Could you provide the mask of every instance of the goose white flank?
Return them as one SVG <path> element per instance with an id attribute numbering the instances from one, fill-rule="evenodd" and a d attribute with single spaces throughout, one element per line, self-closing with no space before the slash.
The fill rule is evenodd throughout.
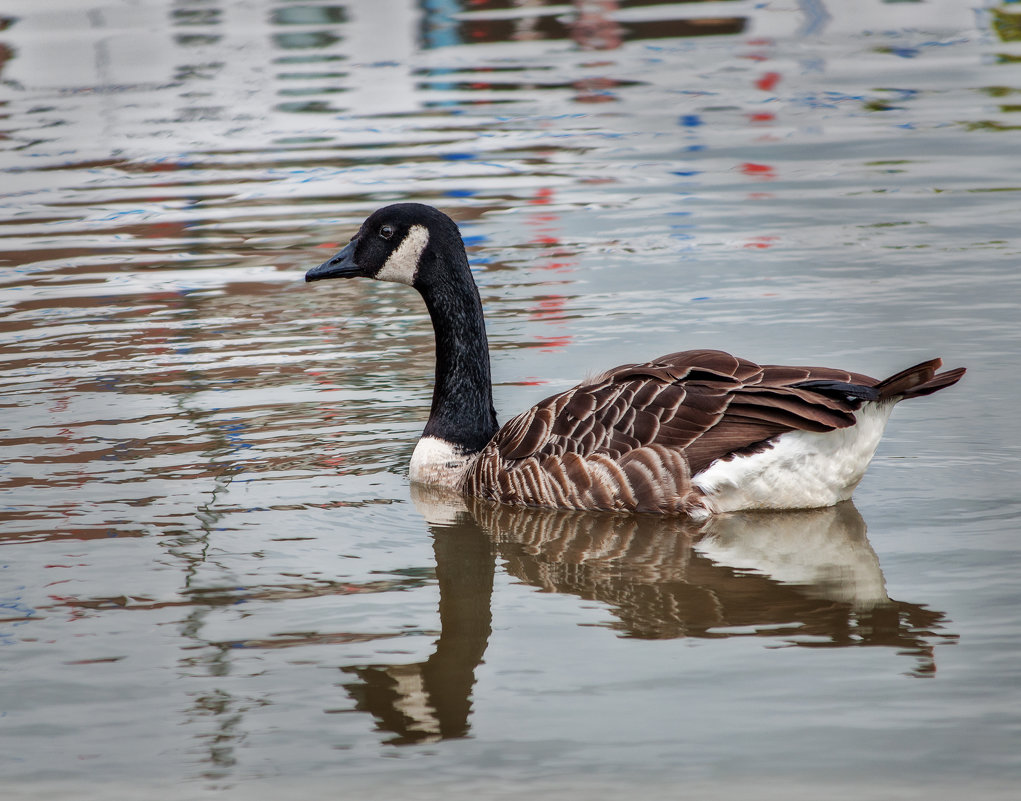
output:
<path id="1" fill-rule="evenodd" d="M 489 352 L 481 302 L 457 225 L 437 208 L 404 202 L 379 209 L 367 218 L 352 241 L 331 259 L 307 272 L 305 281 L 358 277 L 403 283 L 415 288 L 425 300 L 436 335 L 435 382 L 430 416 L 411 459 L 410 480 L 512 505 L 641 513 L 683 514 L 697 519 L 730 511 L 825 507 L 850 498 L 874 454 L 894 406 L 900 401 L 927 395 L 956 383 L 965 374 L 963 367 L 940 372 L 941 359 L 928 360 L 882 380 L 838 369 L 757 364 L 718 350 L 682 350 L 639 364 L 620 365 L 568 390 L 545 399 L 500 427 L 493 407 Z"/>

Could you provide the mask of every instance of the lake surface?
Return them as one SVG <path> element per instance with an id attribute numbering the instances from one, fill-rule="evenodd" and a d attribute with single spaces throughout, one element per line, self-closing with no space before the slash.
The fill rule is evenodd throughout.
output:
<path id="1" fill-rule="evenodd" d="M 0 779 L 10 799 L 549 798 L 1016 799 L 1021 773 L 1021 5 L 978 2 L 627 2 L 152 0 L 5 0 L 0 12 Z M 527 512 L 452 503 L 411 489 L 406 464 L 430 408 L 433 335 L 420 298 L 406 287 L 355 281 L 304 285 L 303 272 L 337 250 L 376 206 L 405 199 L 436 204 L 459 221 L 485 304 L 501 420 L 592 372 L 683 348 L 718 347 L 761 362 L 829 365 L 882 376 L 936 355 L 970 370 L 959 386 L 899 408 L 853 504 L 803 514 L 735 516 L 699 528 L 683 521 Z"/>

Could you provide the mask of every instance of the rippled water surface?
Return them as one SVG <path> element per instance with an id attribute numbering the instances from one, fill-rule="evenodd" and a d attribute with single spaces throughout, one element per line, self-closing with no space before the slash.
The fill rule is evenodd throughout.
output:
<path id="1" fill-rule="evenodd" d="M 974 0 L 725 2 L 445 0 L 134 0 L 8 0 L 0 6 L 0 717 L 0 773 L 6 798 L 522 798 L 764 798 L 769 799 L 1016 798 L 1021 777 L 1021 434 L 1017 399 L 1021 393 L 1021 5 Z M 405 466 L 430 406 L 433 334 L 419 297 L 404 286 L 346 282 L 304 285 L 301 274 L 345 243 L 367 212 L 397 199 L 434 203 L 460 222 L 486 309 L 501 420 L 592 371 L 689 347 L 720 347 L 760 361 L 825 364 L 882 376 L 934 355 L 970 369 L 960 386 L 900 408 L 853 505 L 801 514 L 736 516 L 700 528 L 681 522 L 461 507 L 411 491 Z"/>

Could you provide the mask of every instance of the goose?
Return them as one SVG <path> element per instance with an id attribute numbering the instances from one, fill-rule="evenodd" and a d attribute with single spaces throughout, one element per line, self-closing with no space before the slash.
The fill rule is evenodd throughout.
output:
<path id="1" fill-rule="evenodd" d="M 714 349 L 673 352 L 640 364 L 623 364 L 545 399 L 499 428 L 493 403 L 489 351 L 481 301 L 457 224 L 437 208 L 417 203 L 398 203 L 373 211 L 343 250 L 305 274 L 305 280 L 364 277 L 410 285 L 422 295 L 434 328 L 436 348 L 435 379 L 430 415 L 410 461 L 410 480 L 505 504 L 580 510 L 686 515 L 697 520 L 734 511 L 828 507 L 850 498 L 874 454 L 894 404 L 954 385 L 966 371 L 962 367 L 937 373 L 942 360 L 933 358 L 881 380 L 839 369 L 758 364 Z"/>

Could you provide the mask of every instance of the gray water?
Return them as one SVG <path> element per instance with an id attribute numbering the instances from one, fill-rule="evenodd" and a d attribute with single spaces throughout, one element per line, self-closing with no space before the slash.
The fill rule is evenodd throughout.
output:
<path id="1" fill-rule="evenodd" d="M 157 0 L 5 0 L 0 6 L 0 606 L 0 778 L 5 798 L 611 798 L 916 799 L 1017 798 L 1021 779 L 1021 447 L 1021 272 L 1021 5 L 980 2 L 616 2 Z M 599 369 L 689 347 L 719 347 L 759 361 L 827 365 L 883 376 L 934 355 L 970 370 L 959 386 L 899 408 L 853 505 L 795 515 L 734 516 L 701 529 L 679 521 L 465 508 L 411 493 L 406 464 L 429 409 L 433 334 L 419 297 L 405 287 L 354 282 L 303 285 L 302 273 L 337 249 L 376 206 L 405 199 L 436 204 L 460 222 L 485 305 L 501 419 Z"/>

